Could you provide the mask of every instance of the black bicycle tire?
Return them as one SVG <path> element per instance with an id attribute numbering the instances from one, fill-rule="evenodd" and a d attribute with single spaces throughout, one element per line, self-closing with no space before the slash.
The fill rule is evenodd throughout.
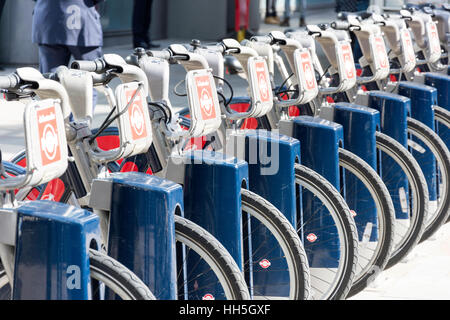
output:
<path id="1" fill-rule="evenodd" d="M 229 290 L 233 296 L 231 300 L 249 300 L 250 296 L 246 282 L 239 268 L 234 260 L 227 250 L 219 241 L 203 228 L 189 220 L 177 215 L 175 217 L 175 233 L 176 239 L 182 243 L 186 244 L 183 240 L 188 239 L 196 244 L 216 265 L 216 269 L 222 273 L 222 277 L 226 280 L 226 285 L 229 286 Z M 201 254 L 197 251 L 196 251 L 199 255 Z"/>
<path id="2" fill-rule="evenodd" d="M 439 157 L 443 166 L 441 169 L 445 170 L 445 175 L 447 179 L 446 184 L 446 188 L 447 192 L 442 196 L 445 196 L 444 202 L 441 208 L 441 212 L 437 214 L 437 216 L 431 224 L 427 225 L 421 238 L 420 243 L 433 235 L 448 219 L 450 212 L 450 200 L 449 196 L 450 186 L 450 153 L 444 142 L 442 140 L 433 130 L 421 122 L 411 118 L 407 118 L 408 131 L 415 131 L 415 136 L 419 138 L 423 141 L 426 140 L 432 145 L 435 151 L 431 150 L 436 158 Z"/>
<path id="3" fill-rule="evenodd" d="M 293 267 L 295 287 L 294 293 L 289 297 L 293 300 L 305 300 L 309 299 L 310 293 L 310 279 L 309 270 L 306 253 L 295 229 L 281 212 L 269 202 L 260 196 L 242 187 L 241 192 L 241 200 L 243 212 L 245 208 L 252 208 L 254 213 L 246 211 L 268 228 L 279 242 L 281 238 L 284 244 L 284 246 L 289 252 L 283 251 L 286 256 L 289 254 Z M 252 215 L 257 212 L 258 216 Z M 274 232 L 278 233 L 277 236 Z M 270 227 L 268 223 L 272 225 Z"/>
<path id="4" fill-rule="evenodd" d="M 393 245 L 393 234 L 394 216 L 395 210 L 388 190 L 381 178 L 371 166 L 359 157 L 345 149 L 339 148 L 339 161 L 341 166 L 356 176 L 362 176 L 366 183 L 363 182 L 368 191 L 370 187 L 372 190 L 371 194 L 376 196 L 381 212 L 377 212 L 378 219 L 383 220 L 383 232 L 379 238 L 382 242 L 374 261 L 362 277 L 355 279 L 347 296 L 352 296 L 366 288 L 387 265 Z M 359 171 L 359 175 L 354 173 Z"/>
<path id="5" fill-rule="evenodd" d="M 438 106 L 434 106 L 434 111 L 435 119 L 437 122 L 446 126 L 450 129 L 450 111 Z M 450 222 L 450 216 L 449 216 L 446 222 L 446 223 Z"/>
<path id="6" fill-rule="evenodd" d="M 326 299 L 332 300 L 345 299 L 352 285 L 356 269 L 358 253 L 358 239 L 357 228 L 346 203 L 339 191 L 328 181 L 323 177 L 311 169 L 299 164 L 295 164 L 295 175 L 297 184 L 315 194 L 319 194 L 327 199 L 335 214 L 344 231 L 344 238 L 342 240 L 345 247 L 344 268 L 337 285 L 332 289 Z"/>
<path id="7" fill-rule="evenodd" d="M 395 248 L 388 263 L 385 268 L 386 269 L 390 268 L 408 255 L 412 249 L 416 246 L 420 239 L 424 230 L 423 226 L 424 220 L 428 213 L 428 189 L 426 181 L 422 171 L 419 165 L 412 155 L 405 147 L 394 139 L 380 132 L 376 132 L 376 145 L 378 149 L 384 152 L 388 152 L 392 159 L 403 166 L 403 170 L 408 170 L 409 175 L 412 179 L 409 183 L 417 191 L 417 215 L 413 226 L 407 237 L 405 244 L 397 250 Z"/>

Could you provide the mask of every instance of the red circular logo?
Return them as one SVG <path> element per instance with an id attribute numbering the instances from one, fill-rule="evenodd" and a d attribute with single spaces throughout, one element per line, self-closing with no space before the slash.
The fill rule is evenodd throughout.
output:
<path id="1" fill-rule="evenodd" d="M 265 259 L 264 259 L 260 261 L 259 264 L 263 269 L 265 269 L 269 268 L 271 264 L 269 260 Z"/>
<path id="2" fill-rule="evenodd" d="M 317 236 L 313 233 L 311 233 L 307 235 L 306 239 L 310 242 L 315 242 L 317 240 Z"/>
<path id="3" fill-rule="evenodd" d="M 208 293 L 209 294 L 205 294 L 202 298 L 202 300 L 215 300 L 214 296 L 213 295 Z"/>

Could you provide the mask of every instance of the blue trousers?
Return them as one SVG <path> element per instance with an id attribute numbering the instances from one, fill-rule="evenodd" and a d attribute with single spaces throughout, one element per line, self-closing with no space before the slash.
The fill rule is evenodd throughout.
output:
<path id="1" fill-rule="evenodd" d="M 296 8 L 299 12 L 300 13 L 300 17 L 305 17 L 306 0 L 296 0 Z M 290 18 L 291 14 L 290 5 L 290 0 L 285 0 L 285 7 L 284 18 Z"/>

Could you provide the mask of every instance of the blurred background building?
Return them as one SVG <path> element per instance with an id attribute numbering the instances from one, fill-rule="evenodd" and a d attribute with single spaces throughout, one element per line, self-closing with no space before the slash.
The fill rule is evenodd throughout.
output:
<path id="1" fill-rule="evenodd" d="M 150 32 L 152 40 L 165 39 L 187 39 L 196 38 L 204 40 L 218 40 L 230 34 L 234 27 L 235 0 L 154 0 Z M 35 3 L 33 0 L 5 0 L 5 5 L 0 18 L 0 64 L 37 64 L 38 59 L 37 46 L 31 42 L 31 25 L 33 8 Z M 114 0 L 106 0 L 100 4 L 98 10 L 100 14 L 104 35 L 104 46 L 131 45 L 132 41 L 131 29 L 132 9 L 132 1 Z M 366 7 L 370 4 L 377 4 L 384 8 L 396 9 L 400 8 L 404 2 L 422 2 L 418 0 L 407 1 L 397 0 L 306 0 L 306 10 L 318 11 L 326 8 L 330 10 L 340 4 L 359 3 Z M 266 2 L 265 0 L 249 0 L 249 30 L 255 33 L 259 31 L 264 18 Z M 276 11 L 282 16 L 286 0 L 276 0 Z M 290 0 L 291 8 L 295 10 L 296 0 Z M 322 22 L 329 22 L 330 16 L 325 14 Z M 435 0 L 434 2 L 447 2 L 447 0 Z"/>

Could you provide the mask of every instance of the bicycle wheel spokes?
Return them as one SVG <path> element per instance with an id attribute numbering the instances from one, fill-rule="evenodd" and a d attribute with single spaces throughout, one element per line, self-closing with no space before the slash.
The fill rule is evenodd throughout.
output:
<path id="1" fill-rule="evenodd" d="M 423 173 L 414 157 L 402 145 L 392 138 L 381 133 L 377 132 L 376 135 L 377 149 L 380 153 L 382 168 L 381 174 L 383 181 L 388 189 L 394 205 L 395 215 L 394 247 L 391 254 L 387 267 L 392 266 L 406 256 L 418 242 L 424 230 L 424 221 L 427 215 L 428 209 L 428 190 Z"/>
<path id="2" fill-rule="evenodd" d="M 325 179 L 313 171 L 299 164 L 296 168 L 296 182 L 303 188 L 301 193 L 303 208 L 302 212 L 298 220 L 297 231 L 302 237 L 310 268 L 312 294 L 314 299 L 344 299 L 352 284 L 357 261 L 357 239 L 356 226 L 350 214 L 347 204 L 337 190 Z"/>
<path id="3" fill-rule="evenodd" d="M 178 296 L 178 300 L 226 300 L 225 292 L 221 284 L 219 279 L 208 264 L 193 249 L 188 247 L 182 243 L 177 242 L 177 274 Z"/>
<path id="4" fill-rule="evenodd" d="M 393 245 L 394 215 L 395 210 L 388 190 L 378 174 L 369 164 L 354 154 L 344 149 L 339 149 L 339 156 L 340 166 L 345 169 L 345 184 L 342 185 L 341 194 L 346 194 L 346 201 L 350 208 L 358 230 L 359 250 L 359 256 L 356 271 L 356 276 L 350 294 L 352 295 L 364 289 L 384 268 L 388 262 Z"/>
<path id="5" fill-rule="evenodd" d="M 178 299 L 183 300 L 194 300 L 198 299 L 207 300 L 219 299 L 236 300 L 245 300 L 250 299 L 248 288 L 241 271 L 229 253 L 220 242 L 204 229 L 192 222 L 182 217 L 175 215 L 175 222 L 176 249 L 177 259 L 177 269 L 176 273 L 178 290 Z"/>
<path id="6" fill-rule="evenodd" d="M 242 206 L 244 258 L 244 272 L 254 299 L 282 299 L 299 300 L 308 299 L 310 294 L 310 276 L 305 252 L 298 235 L 292 225 L 283 214 L 270 203 L 258 195 L 246 189 L 241 189 Z"/>
<path id="7" fill-rule="evenodd" d="M 290 287 L 291 286 L 289 272 L 289 267 L 282 249 L 276 239 L 266 227 L 256 219 L 252 217 L 245 211 L 243 214 L 243 228 L 245 235 L 243 238 L 246 250 L 244 250 L 244 269 L 247 279 L 251 278 L 251 290 L 253 298 L 258 300 L 265 299 L 276 299 L 280 300 L 285 299 L 289 299 Z"/>

